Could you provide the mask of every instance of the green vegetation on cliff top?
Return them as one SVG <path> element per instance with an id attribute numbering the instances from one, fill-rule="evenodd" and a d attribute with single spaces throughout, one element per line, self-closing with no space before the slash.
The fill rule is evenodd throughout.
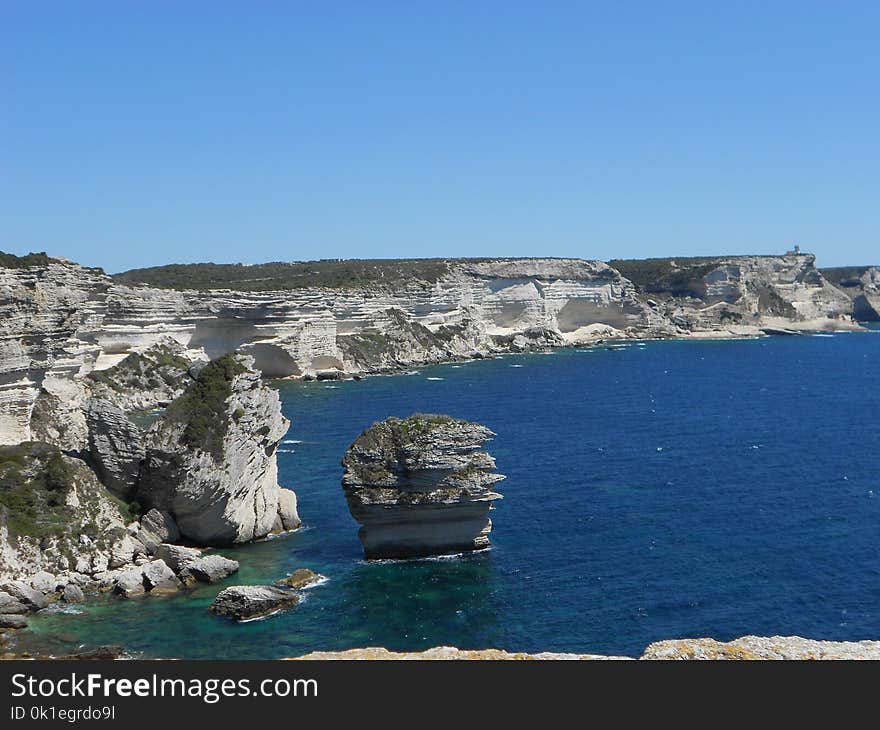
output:
<path id="1" fill-rule="evenodd" d="M 687 287 L 689 283 L 700 279 L 719 265 L 723 257 L 671 257 L 665 258 L 637 259 L 633 260 L 615 259 L 608 262 L 610 266 L 616 269 L 639 288 L 648 291 L 675 291 Z"/>
<path id="2" fill-rule="evenodd" d="M 321 287 L 341 289 L 370 285 L 390 287 L 413 280 L 435 282 L 444 276 L 458 259 L 363 259 L 323 260 L 308 262 L 274 262 L 256 265 L 203 263 L 193 264 L 176 264 L 132 270 L 114 275 L 114 281 L 127 284 L 147 284 L 158 288 L 203 290 L 228 289 L 247 291 L 270 291 Z M 469 259 L 473 262 L 489 261 L 494 259 Z"/>
<path id="3" fill-rule="evenodd" d="M 164 417 L 170 423 L 184 424 L 180 442 L 186 447 L 207 452 L 218 461 L 222 456 L 222 444 L 228 428 L 229 420 L 226 403 L 232 393 L 232 383 L 234 378 L 248 370 L 231 354 L 211 361 L 201 370 L 187 390 L 170 404 Z"/>
<path id="4" fill-rule="evenodd" d="M 30 253 L 20 256 L 0 251 L 0 268 L 17 269 L 21 269 L 36 266 L 45 266 L 53 260 L 44 252 Z"/>
<path id="5" fill-rule="evenodd" d="M 145 284 L 159 288 L 200 290 L 227 289 L 246 291 L 264 291 L 315 288 L 343 289 L 369 286 L 392 287 L 414 281 L 433 283 L 445 276 L 455 264 L 506 260 L 502 257 L 489 258 L 363 259 L 323 260 L 308 262 L 275 262 L 255 265 L 202 263 L 194 264 L 175 264 L 127 271 L 112 276 L 115 281 L 125 284 Z M 709 270 L 724 257 L 669 257 L 638 260 L 615 259 L 608 263 L 642 288 L 661 279 L 700 275 L 699 269 Z"/>

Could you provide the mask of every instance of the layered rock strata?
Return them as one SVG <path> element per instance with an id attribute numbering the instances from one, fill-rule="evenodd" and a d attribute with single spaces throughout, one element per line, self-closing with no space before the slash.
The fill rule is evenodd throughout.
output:
<path id="1" fill-rule="evenodd" d="M 226 280 L 217 276 L 218 288 L 172 290 L 137 284 L 138 271 L 115 280 L 100 271 L 43 256 L 23 257 L 0 268 L 0 444 L 42 439 L 68 450 L 87 449 L 84 402 L 92 391 L 126 411 L 160 405 L 179 395 L 181 365 L 187 360 L 217 358 L 236 350 L 246 351 L 268 378 L 385 372 L 421 364 L 630 337 L 759 336 L 764 331 L 854 328 L 851 313 L 870 318 L 877 308 L 877 274 L 855 287 L 835 288 L 820 274 L 810 254 L 618 263 L 625 274 L 602 262 L 565 259 L 440 260 L 426 264 L 388 261 L 369 281 L 344 273 L 350 262 L 317 262 L 319 270 L 339 268 L 338 286 L 309 285 L 305 273 L 293 289 L 282 279 L 231 281 L 238 289 L 220 288 Z M 162 346 L 150 362 L 129 361 L 126 367 L 139 383 L 146 364 L 156 377 L 139 391 L 126 386 L 125 372 L 106 379 L 99 372 L 155 345 Z M 195 282 L 202 269 L 193 265 L 168 278 L 185 288 L 189 270 Z M 308 271 L 308 264 L 294 264 L 286 268 Z"/>
<path id="2" fill-rule="evenodd" d="M 495 460 L 480 448 L 495 436 L 487 427 L 445 416 L 417 414 L 406 419 L 389 418 L 365 430 L 349 447 L 342 461 L 345 471 L 342 482 L 351 515 L 362 525 L 359 534 L 366 558 L 407 558 L 482 549 L 489 545 L 488 536 L 492 525 L 489 515 L 493 501 L 502 498 L 492 487 L 505 477 L 494 472 Z"/>
<path id="3" fill-rule="evenodd" d="M 880 267 L 872 266 L 870 267 L 853 267 L 823 270 L 823 274 L 845 294 L 851 299 L 853 317 L 859 321 L 872 322 L 880 322 Z"/>
<path id="4" fill-rule="evenodd" d="M 684 335 L 757 336 L 765 330 L 812 331 L 858 329 L 852 318 L 853 307 L 850 299 L 825 279 L 816 267 L 814 255 L 790 252 L 782 256 L 746 256 L 693 259 L 664 259 L 612 262 L 634 278 L 646 303 L 676 327 Z"/>

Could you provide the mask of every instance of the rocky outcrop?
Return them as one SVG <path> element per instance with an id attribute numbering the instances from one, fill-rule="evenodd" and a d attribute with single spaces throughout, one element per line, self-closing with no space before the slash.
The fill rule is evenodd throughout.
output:
<path id="1" fill-rule="evenodd" d="M 267 536 L 280 522 L 287 530 L 299 525 L 293 498 L 283 493 L 277 482 L 276 447 L 290 425 L 283 416 L 277 392 L 264 386 L 250 356 L 226 356 L 213 361 L 201 370 L 192 385 L 169 406 L 164 416 L 149 429 L 146 435 L 146 457 L 142 465 L 137 497 L 142 505 L 171 513 L 182 536 L 200 545 L 217 545 L 246 542 Z"/>
<path id="2" fill-rule="evenodd" d="M 232 586 L 221 591 L 212 603 L 209 609 L 215 614 L 228 617 L 238 621 L 244 621 L 268 616 L 295 605 L 300 601 L 299 594 L 294 591 L 272 586 Z"/>
<path id="3" fill-rule="evenodd" d="M 496 464 L 489 454 L 479 448 L 495 435 L 483 426 L 444 416 L 418 414 L 406 419 L 389 418 L 364 431 L 347 450 L 342 463 L 345 469 L 342 483 L 352 516 L 362 525 L 359 534 L 367 558 L 407 558 L 487 548 L 491 524 L 489 513 L 493 501 L 502 497 L 491 489 L 503 476 L 492 472 Z"/>

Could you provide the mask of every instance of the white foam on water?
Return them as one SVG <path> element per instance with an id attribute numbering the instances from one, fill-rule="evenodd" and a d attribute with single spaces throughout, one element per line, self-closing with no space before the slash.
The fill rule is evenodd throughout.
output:
<path id="1" fill-rule="evenodd" d="M 290 444 L 300 444 L 304 442 L 302 440 L 294 439 L 286 439 L 281 442 L 281 443 Z"/>
<path id="2" fill-rule="evenodd" d="M 276 453 L 296 453 L 296 449 L 288 449 L 278 448 Z"/>
<path id="3" fill-rule="evenodd" d="M 328 577 L 321 575 L 318 579 L 306 585 L 298 590 L 304 591 L 327 584 L 331 581 Z"/>
<path id="4" fill-rule="evenodd" d="M 301 525 L 293 530 L 289 530 L 272 533 L 266 535 L 264 539 L 268 541 L 285 537 L 292 534 L 302 532 L 308 531 L 312 529 L 312 527 L 307 525 Z"/>
<path id="5" fill-rule="evenodd" d="M 524 366 L 520 364 L 512 364 L 508 366 L 512 368 L 521 368 Z"/>
<path id="6" fill-rule="evenodd" d="M 471 556 L 483 554 L 492 550 L 492 546 L 474 550 L 438 555 L 408 558 L 361 559 L 357 563 L 365 565 L 385 565 L 418 562 L 432 562 L 461 559 L 466 559 Z"/>
<path id="7" fill-rule="evenodd" d="M 441 377 L 440 377 L 427 377 L 426 380 L 431 381 L 441 381 L 445 379 Z"/>
<path id="8" fill-rule="evenodd" d="M 252 618 L 239 620 L 237 623 L 242 624 L 253 622 L 260 621 L 270 618 L 283 612 L 287 610 L 292 607 L 285 607 L 264 615 Z M 300 603 L 303 602 L 301 598 Z"/>

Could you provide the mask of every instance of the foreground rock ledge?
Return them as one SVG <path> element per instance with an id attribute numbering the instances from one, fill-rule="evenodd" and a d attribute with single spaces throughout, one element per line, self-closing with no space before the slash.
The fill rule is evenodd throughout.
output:
<path id="1" fill-rule="evenodd" d="M 670 640 L 657 642 L 648 646 L 640 659 L 646 660 L 880 660 L 880 641 L 840 642 L 813 640 L 795 636 L 785 637 L 776 636 L 770 637 L 745 636 L 727 643 L 706 638 Z M 588 654 L 543 652 L 534 654 L 502 651 L 497 649 L 469 650 L 441 646 L 418 652 L 395 652 L 379 647 L 360 648 L 342 651 L 314 652 L 295 658 L 305 660 L 631 660 L 635 657 Z"/>
<path id="2" fill-rule="evenodd" d="M 645 660 L 857 660 L 880 660 L 880 641 L 839 642 L 815 640 L 794 636 L 774 636 L 770 637 L 744 636 L 729 642 L 720 642 L 709 638 L 670 640 L 653 643 L 647 647 L 641 658 Z"/>
<path id="3" fill-rule="evenodd" d="M 496 435 L 485 426 L 441 415 L 417 414 L 405 419 L 389 418 L 365 430 L 347 450 L 342 463 L 346 470 L 342 482 L 352 516 L 362 525 L 359 534 L 367 558 L 409 558 L 476 550 L 488 547 L 491 524 L 489 513 L 493 501 L 502 497 L 491 489 L 503 476 L 494 472 L 495 460 L 479 448 Z"/>

